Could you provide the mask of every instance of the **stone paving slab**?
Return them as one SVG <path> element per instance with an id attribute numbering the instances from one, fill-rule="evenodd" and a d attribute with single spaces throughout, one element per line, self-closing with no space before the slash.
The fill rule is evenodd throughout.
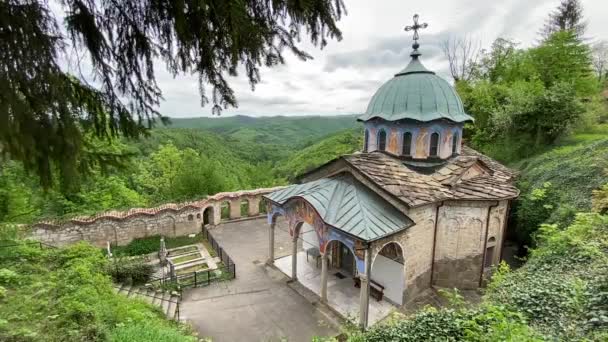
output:
<path id="1" fill-rule="evenodd" d="M 286 284 L 288 278 L 279 271 L 265 265 L 268 253 L 268 225 L 265 219 L 259 219 L 222 224 L 211 231 L 217 241 L 231 257 L 236 265 L 237 279 L 214 284 L 208 287 L 186 290 L 181 306 L 181 317 L 193 325 L 201 337 L 210 337 L 214 341 L 310 341 L 315 336 L 331 336 L 339 333 L 323 313 L 307 300 Z M 284 220 L 279 222 L 275 237 L 276 253 L 290 249 L 291 242 Z"/>

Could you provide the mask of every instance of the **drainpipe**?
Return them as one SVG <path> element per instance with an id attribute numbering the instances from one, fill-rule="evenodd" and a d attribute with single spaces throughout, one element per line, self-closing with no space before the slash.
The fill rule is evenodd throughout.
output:
<path id="1" fill-rule="evenodd" d="M 504 247 L 506 239 L 507 231 L 508 224 L 511 206 L 511 201 L 508 201 L 504 220 L 501 234 L 502 234 L 500 249 L 500 261 L 502 261 L 504 257 Z"/>
<path id="2" fill-rule="evenodd" d="M 480 271 L 479 283 L 479 287 L 481 287 L 483 282 L 484 267 L 487 249 L 487 243 L 489 231 L 490 218 L 491 210 L 499 205 L 499 201 L 496 201 L 494 205 L 489 206 L 488 209 L 486 220 L 486 228 L 484 242 L 481 264 Z"/>
<path id="3" fill-rule="evenodd" d="M 434 234 L 432 251 L 431 272 L 430 283 L 430 287 L 434 286 L 433 285 L 434 277 L 434 266 L 436 254 L 436 244 L 437 234 L 438 224 L 439 212 L 440 208 L 444 206 L 445 202 L 446 201 L 443 201 L 437 206 L 436 211 L 434 225 Z"/>

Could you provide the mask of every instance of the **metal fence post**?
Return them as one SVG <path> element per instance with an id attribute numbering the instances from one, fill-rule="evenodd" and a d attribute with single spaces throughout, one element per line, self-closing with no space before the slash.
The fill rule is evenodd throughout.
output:
<path id="1" fill-rule="evenodd" d="M 194 275 L 194 287 L 197 287 L 197 273 L 195 270 Z"/>

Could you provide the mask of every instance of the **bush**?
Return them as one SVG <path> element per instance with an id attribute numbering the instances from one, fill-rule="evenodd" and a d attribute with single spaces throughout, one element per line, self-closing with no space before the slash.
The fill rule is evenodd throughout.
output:
<path id="1" fill-rule="evenodd" d="M 18 278 L 18 274 L 15 272 L 9 269 L 3 268 L 4 269 L 0 269 L 0 284 L 5 285 L 10 285 L 15 284 Z"/>
<path id="2" fill-rule="evenodd" d="M 148 264 L 141 260 L 128 260 L 121 258 L 116 258 L 108 268 L 108 272 L 116 283 L 126 283 L 136 285 L 147 283 L 154 272 L 154 268 L 152 265 Z"/>
<path id="3" fill-rule="evenodd" d="M 475 309 L 460 308 L 456 310 L 452 309 L 444 309 L 438 310 L 431 308 L 426 309 L 407 319 L 395 321 L 374 327 L 365 334 L 363 340 L 371 342 L 408 341 L 521 341 L 541 341 L 542 336 L 527 326 L 525 317 L 515 311 L 509 310 L 502 306 L 484 305 Z"/>
<path id="4" fill-rule="evenodd" d="M 88 244 L 81 243 L 66 248 L 56 249 L 41 249 L 36 246 L 37 254 L 33 258 L 32 247 L 22 246 L 12 249 L 16 255 L 23 253 L 21 258 L 0 258 L 0 269 L 10 267 L 18 276 L 18 282 L 5 286 L 10 294 L 4 297 L 0 306 L 0 341 L 36 342 L 41 341 L 106 341 L 115 334 L 115 330 L 145 324 L 149 330 L 166 331 L 154 341 L 191 341 L 189 334 L 166 320 L 161 310 L 140 300 L 135 300 L 115 293 L 110 277 L 105 273 L 109 265 L 108 259 L 104 257 L 100 250 Z M 14 279 L 12 273 L 6 279 Z M 177 336 L 183 339 L 172 338 Z"/>
<path id="5" fill-rule="evenodd" d="M 148 254 L 158 252 L 160 248 L 160 234 L 148 237 L 135 239 L 125 246 L 117 246 L 112 249 L 112 253 L 117 256 L 134 256 Z M 187 236 L 169 237 L 165 237 L 165 244 L 167 249 L 179 247 L 198 243 L 202 241 L 202 234 L 198 234 L 191 238 Z"/>
<path id="6" fill-rule="evenodd" d="M 109 337 L 109 342 L 145 342 L 152 341 L 175 342 L 197 342 L 196 338 L 192 336 L 186 336 L 182 333 L 172 328 L 147 324 L 137 324 L 135 325 L 127 325 L 129 326 L 122 325 L 113 331 Z"/>
<path id="7" fill-rule="evenodd" d="M 518 240 L 522 245 L 534 247 L 534 234 L 538 229 L 541 224 L 546 222 L 551 216 L 555 209 L 557 201 L 556 195 L 552 185 L 549 181 L 538 188 L 532 189 L 518 199 L 515 206 L 516 232 Z"/>
<path id="8" fill-rule="evenodd" d="M 595 341 L 595 334 L 606 334 L 608 330 L 608 297 L 606 293 L 606 285 L 608 265 L 608 217 L 593 213 L 577 215 L 573 223 L 563 231 L 555 225 L 542 225 L 538 234 L 539 248 L 531 251 L 530 259 L 524 266 L 516 271 L 511 272 L 502 267 L 494 274 L 485 299 L 489 302 L 507 307 L 509 310 L 521 312 L 531 325 L 556 340 L 579 340 L 587 338 Z"/>

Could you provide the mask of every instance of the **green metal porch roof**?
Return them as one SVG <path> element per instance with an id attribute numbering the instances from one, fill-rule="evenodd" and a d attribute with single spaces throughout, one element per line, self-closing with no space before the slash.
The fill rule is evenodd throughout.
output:
<path id="1" fill-rule="evenodd" d="M 325 223 L 340 230 L 365 241 L 371 241 L 394 234 L 413 225 L 413 221 L 355 179 L 352 175 L 344 173 L 330 178 L 326 178 L 302 184 L 290 186 L 267 195 L 266 198 L 280 205 L 284 204 L 294 198 L 302 198 L 314 207 Z"/>

